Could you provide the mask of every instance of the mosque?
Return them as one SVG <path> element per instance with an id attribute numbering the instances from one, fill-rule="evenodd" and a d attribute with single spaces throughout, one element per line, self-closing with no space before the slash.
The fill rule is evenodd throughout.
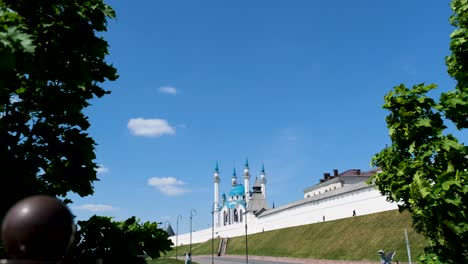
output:
<path id="1" fill-rule="evenodd" d="M 227 198 L 224 192 L 221 197 L 221 202 L 219 202 L 219 184 L 220 180 L 218 164 L 217 162 L 214 173 L 214 218 L 215 226 L 218 227 L 242 223 L 244 221 L 246 212 L 257 213 L 261 210 L 265 210 L 269 209 L 266 200 L 266 174 L 263 164 L 260 176 L 260 182 L 256 177 L 252 190 L 250 190 L 250 176 L 248 160 L 246 158 L 243 177 L 244 181 L 243 185 L 238 183 L 235 167 L 233 170 L 231 181 L 232 187 Z"/>
<path id="2" fill-rule="evenodd" d="M 219 184 L 221 179 L 218 164 L 216 163 L 213 178 L 214 189 L 213 216 L 213 228 L 198 230 L 190 235 L 189 233 L 176 235 L 170 237 L 174 244 L 179 245 L 204 242 L 214 237 L 227 238 L 290 227 L 310 224 L 321 222 L 398 209 L 398 204 L 389 202 L 377 189 L 374 184 L 366 182 L 373 174 L 381 172 L 380 168 L 368 171 L 362 171 L 358 169 L 351 169 L 341 172 L 334 169 L 333 174 L 325 173 L 318 183 L 304 189 L 302 199 L 281 206 L 270 208 L 267 201 L 267 175 L 263 164 L 259 177 L 255 177 L 252 188 L 250 188 L 251 179 L 249 163 L 246 158 L 243 174 L 243 184 L 239 183 L 234 168 L 231 179 L 231 189 L 227 196 L 224 192 L 220 197 Z"/>

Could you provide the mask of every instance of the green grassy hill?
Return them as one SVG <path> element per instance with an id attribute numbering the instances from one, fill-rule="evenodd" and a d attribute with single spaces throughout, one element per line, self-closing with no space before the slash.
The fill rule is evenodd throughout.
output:
<path id="1" fill-rule="evenodd" d="M 412 260 L 415 261 L 417 257 L 423 250 L 427 243 L 422 236 L 417 234 L 411 227 L 411 217 L 409 213 L 400 213 L 396 210 L 369 215 L 289 228 L 259 233 L 248 236 L 248 246 L 249 255 L 294 257 L 320 259 L 353 260 L 378 260 L 377 250 L 382 249 L 386 251 L 397 250 L 396 260 L 408 261 L 404 233 L 404 228 L 407 228 L 411 249 Z M 228 239 L 227 254 L 245 254 L 245 236 Z M 211 254 L 211 240 L 206 242 L 192 245 L 192 254 L 197 255 Z M 178 253 L 182 254 L 188 251 L 188 244 L 178 248 Z M 219 241 L 217 238 L 214 243 L 214 248 L 216 253 Z M 174 256 L 176 250 L 173 250 L 166 255 Z"/>

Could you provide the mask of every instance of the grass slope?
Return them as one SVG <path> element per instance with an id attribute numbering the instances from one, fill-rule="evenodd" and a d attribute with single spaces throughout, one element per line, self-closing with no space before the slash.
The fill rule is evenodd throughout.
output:
<path id="1" fill-rule="evenodd" d="M 185 261 L 184 259 L 174 260 L 176 259 L 166 258 L 159 258 L 161 259 L 151 260 L 147 260 L 147 264 L 181 264 L 185 263 Z M 192 264 L 197 264 L 197 262 L 192 262 Z"/>
<path id="2" fill-rule="evenodd" d="M 254 234 L 248 236 L 249 255 L 294 257 L 320 259 L 353 260 L 378 260 L 377 250 L 382 249 L 386 251 L 396 250 L 397 254 L 395 260 L 407 261 L 406 247 L 404 233 L 404 228 L 407 228 L 413 262 L 423 250 L 427 243 L 423 237 L 415 232 L 411 227 L 411 217 L 409 213 L 400 213 L 396 210 L 368 215 L 313 224 L 276 230 Z M 245 254 L 245 237 L 235 237 L 228 240 L 227 254 Z M 197 255 L 211 254 L 211 240 L 204 243 L 192 244 L 192 254 Z M 179 255 L 188 251 L 188 245 L 177 248 Z M 217 238 L 214 245 L 215 253 L 219 242 Z M 174 256 L 176 250 L 172 250 L 167 256 Z"/>

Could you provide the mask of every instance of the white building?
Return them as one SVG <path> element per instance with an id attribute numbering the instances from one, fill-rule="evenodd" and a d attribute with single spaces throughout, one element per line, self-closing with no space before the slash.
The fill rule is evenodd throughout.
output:
<path id="1" fill-rule="evenodd" d="M 219 202 L 219 187 L 220 177 L 217 163 L 214 173 L 214 237 L 233 237 L 245 235 L 246 221 L 248 234 L 332 220 L 398 209 L 397 204 L 388 202 L 385 196 L 381 195 L 374 185 L 366 182 L 372 174 L 380 172 L 379 169 L 363 172 L 357 169 L 353 169 L 340 173 L 335 169 L 333 175 L 326 173 L 319 183 L 305 189 L 303 199 L 275 208 L 269 208 L 266 195 L 266 174 L 263 164 L 259 181 L 257 177 L 250 191 L 250 173 L 247 159 L 244 170 L 244 184 L 238 184 L 235 169 L 231 179 L 232 186 L 228 196 L 222 194 Z M 201 230 L 192 233 L 192 243 L 200 243 L 212 238 L 212 228 Z M 190 244 L 190 233 L 178 235 L 178 245 Z M 176 236 L 169 237 L 175 245 Z"/>
<path id="2" fill-rule="evenodd" d="M 227 197 L 224 193 L 221 196 L 221 202 L 219 202 L 219 183 L 220 181 L 218 164 L 216 164 L 214 175 L 214 217 L 215 227 L 222 227 L 242 223 L 245 221 L 245 217 L 250 213 L 252 215 L 256 214 L 259 210 L 263 209 L 265 210 L 269 208 L 266 201 L 266 179 L 264 166 L 261 168 L 260 183 L 256 177 L 252 190 L 250 190 L 250 176 L 248 160 L 246 159 L 244 171 L 244 185 L 237 183 L 237 177 L 235 168 L 234 168 L 231 181 L 232 187 Z"/>

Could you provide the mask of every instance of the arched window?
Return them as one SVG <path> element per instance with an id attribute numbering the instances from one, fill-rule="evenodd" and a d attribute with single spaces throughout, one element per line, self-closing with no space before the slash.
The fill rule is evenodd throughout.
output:
<path id="1" fill-rule="evenodd" d="M 227 215 L 225 210 L 223 213 L 223 218 L 224 222 L 223 220 L 223 225 L 226 225 L 227 221 Z"/>
<path id="2" fill-rule="evenodd" d="M 238 212 L 235 208 L 234 211 L 234 222 L 238 222 Z"/>
<path id="3" fill-rule="evenodd" d="M 243 213 L 242 208 L 239 212 L 240 216 L 240 222 L 244 221 L 243 220 Z"/>

